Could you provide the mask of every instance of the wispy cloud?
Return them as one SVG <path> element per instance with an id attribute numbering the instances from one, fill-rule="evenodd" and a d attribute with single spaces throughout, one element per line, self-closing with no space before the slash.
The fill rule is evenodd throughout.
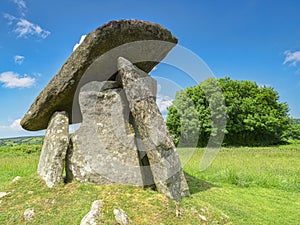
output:
<path id="1" fill-rule="evenodd" d="M 20 75 L 14 72 L 9 71 L 0 74 L 0 83 L 3 83 L 3 87 L 10 88 L 20 88 L 31 87 L 35 84 L 36 80 L 35 78 L 30 77 L 26 75 L 22 77 L 20 77 Z"/>
<path id="2" fill-rule="evenodd" d="M 9 129 L 10 128 L 14 130 L 22 130 L 22 128 L 20 124 L 21 120 L 22 119 L 18 119 L 14 121 L 13 121 L 11 125 L 9 125 Z"/>
<path id="3" fill-rule="evenodd" d="M 20 55 L 16 55 L 15 57 L 14 55 L 14 62 L 19 65 L 22 65 L 24 61 L 25 57 Z"/>
<path id="4" fill-rule="evenodd" d="M 25 19 L 19 19 L 19 20 L 16 24 L 16 26 L 14 30 L 14 32 L 18 34 L 18 37 L 24 37 L 35 36 L 39 37 L 43 39 L 47 38 L 50 34 L 50 32 L 41 28 L 39 25 L 35 24 L 32 23 Z"/>
<path id="5" fill-rule="evenodd" d="M 289 64 L 289 66 L 296 66 L 299 61 L 300 63 L 300 51 L 298 51 L 292 52 L 288 50 L 284 52 L 285 58 L 283 64 Z"/>
<path id="6" fill-rule="evenodd" d="M 171 97 L 162 95 L 160 94 L 158 94 L 156 100 L 156 102 L 159 108 L 162 113 L 163 114 L 168 112 L 167 109 L 167 108 L 173 104 L 173 99 Z"/>
<path id="7" fill-rule="evenodd" d="M 87 35 L 82 35 L 80 39 L 79 43 L 76 43 L 73 48 L 73 52 L 77 49 L 84 40 L 85 39 Z"/>
<path id="8" fill-rule="evenodd" d="M 18 18 L 12 15 L 6 13 L 2 15 L 4 16 L 3 17 L 8 20 L 8 25 L 10 26 L 14 26 L 13 32 L 15 32 L 18 36 L 16 37 L 21 37 L 26 38 L 31 36 L 35 36 L 43 39 L 47 38 L 51 33 L 51 32 L 42 28 L 38 25 L 31 22 L 23 18 Z"/>
<path id="9" fill-rule="evenodd" d="M 9 125 L 8 126 L 0 125 L 0 129 L 9 129 L 14 131 L 18 131 L 23 130 L 23 129 L 20 124 L 21 119 L 17 119 L 15 120 Z"/>
<path id="10" fill-rule="evenodd" d="M 42 74 L 38 72 L 34 72 L 33 75 L 33 76 L 37 77 L 41 77 L 42 75 Z"/>
<path id="11" fill-rule="evenodd" d="M 24 17 L 25 15 L 25 13 L 27 9 L 26 2 L 23 0 L 10 0 L 13 2 L 17 5 L 19 10 L 20 10 L 21 15 Z"/>
<path id="12" fill-rule="evenodd" d="M 13 24 L 16 19 L 17 21 L 17 18 L 16 17 L 11 15 L 7 13 L 5 13 L 4 12 L 3 17 L 8 20 L 8 25 L 12 25 Z"/>

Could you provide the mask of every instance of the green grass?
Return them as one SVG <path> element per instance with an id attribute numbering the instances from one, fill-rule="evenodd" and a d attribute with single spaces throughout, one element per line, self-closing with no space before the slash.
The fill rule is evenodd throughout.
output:
<path id="1" fill-rule="evenodd" d="M 31 150 L 26 146 L 17 147 L 12 147 L 0 148 L 0 191 L 11 192 L 11 194 L 1 199 L 3 201 L 0 205 L 0 224 L 34 224 L 38 225 L 43 224 L 56 224 L 78 225 L 86 213 L 90 210 L 91 204 L 94 200 L 100 199 L 104 199 L 103 217 L 100 222 L 104 224 L 116 224 L 113 213 L 113 208 L 121 208 L 125 210 L 130 220 L 131 224 L 192 224 L 201 224 L 200 215 L 205 216 L 209 224 L 229 224 L 229 219 L 218 209 L 202 201 L 181 203 L 176 203 L 163 195 L 152 190 L 123 185 L 101 185 L 85 184 L 74 182 L 67 184 L 62 184 L 52 189 L 47 188 L 42 180 L 38 177 L 36 173 L 39 158 L 39 154 L 34 145 Z M 34 208 L 36 212 L 34 220 L 26 223 L 23 218 L 23 212 L 28 208 Z M 16 183 L 11 182 L 17 175 L 23 177 Z M 180 216 L 176 216 L 176 212 L 180 212 Z"/>
<path id="2" fill-rule="evenodd" d="M 200 215 L 204 215 L 208 220 L 208 224 L 300 224 L 300 142 L 295 143 L 283 146 L 248 148 L 222 148 L 211 166 L 204 171 L 199 171 L 200 164 L 204 149 L 196 149 L 190 160 L 184 166 L 184 168 L 192 196 L 179 203 L 175 203 L 164 196 L 152 190 L 122 185 L 96 185 L 73 182 L 66 185 L 62 184 L 52 189 L 47 188 L 44 183 L 37 177 L 36 172 L 39 152 L 34 150 L 30 151 L 23 149 L 0 149 L 0 191 L 8 191 L 13 192 L 8 196 L 3 198 L 0 207 L 0 224 L 26 224 L 22 216 L 24 210 L 31 207 L 36 210 L 36 216 L 29 224 L 79 224 L 83 216 L 89 211 L 92 201 L 98 199 L 104 199 L 103 217 L 100 221 L 104 224 L 115 224 L 113 213 L 113 208 L 123 208 L 129 216 L 131 224 L 201 224 Z M 184 155 L 192 149 L 178 149 L 179 155 Z M 11 180 L 18 175 L 23 178 L 16 183 L 12 183 Z M 176 211 L 180 213 L 180 217 L 176 216 Z"/>
<path id="3" fill-rule="evenodd" d="M 196 149 L 193 156 L 190 160 L 184 167 L 185 172 L 198 179 L 204 180 L 210 183 L 210 187 L 205 191 L 197 191 L 197 185 L 190 183 L 191 191 L 195 193 L 191 197 L 199 199 L 216 207 L 227 214 L 231 219 L 234 224 L 300 224 L 300 145 L 296 143 L 295 144 L 274 147 L 252 148 L 243 147 L 241 148 L 222 148 L 222 149 L 210 167 L 204 171 L 199 171 L 199 163 L 205 150 L 201 149 Z M 179 149 L 179 153 L 184 155 L 186 151 L 192 151 L 189 149 Z"/>
<path id="4" fill-rule="evenodd" d="M 35 173 L 39 159 L 39 153 L 42 145 L 18 145 L 20 146 L 4 147 L 0 147 L 0 192 L 2 186 L 6 184 L 17 176 L 26 177 L 30 175 Z"/>

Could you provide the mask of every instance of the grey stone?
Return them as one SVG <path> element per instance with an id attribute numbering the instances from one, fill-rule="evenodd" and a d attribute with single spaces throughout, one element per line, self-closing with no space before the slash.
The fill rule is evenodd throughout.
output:
<path id="1" fill-rule="evenodd" d="M 12 181 L 14 183 L 18 182 L 21 178 L 20 176 L 16 176 Z"/>
<path id="2" fill-rule="evenodd" d="M 9 195 L 11 193 L 9 192 L 0 192 L 0 199 L 4 197 Z"/>
<path id="3" fill-rule="evenodd" d="M 56 202 L 56 200 L 54 199 L 47 199 L 46 198 L 45 203 L 51 204 L 55 204 Z"/>
<path id="4" fill-rule="evenodd" d="M 84 182 L 90 182 L 103 184 L 110 183 L 114 183 L 131 184 L 139 186 L 143 186 L 143 179 L 137 147 L 136 145 L 134 131 L 129 122 L 129 110 L 123 90 L 119 88 L 103 90 L 102 88 L 108 85 L 111 86 L 114 82 L 110 81 L 102 82 L 93 81 L 82 87 L 79 97 L 79 101 L 83 117 L 83 121 L 80 127 L 71 137 L 71 143 L 67 155 L 67 176 L 68 180 L 74 178 L 79 181 Z"/>
<path id="5" fill-rule="evenodd" d="M 146 151 L 157 190 L 163 193 L 169 197 L 179 202 L 183 196 L 188 196 L 189 192 L 187 183 L 181 167 L 181 163 L 172 140 L 168 132 L 167 128 L 153 96 L 152 90 L 153 82 L 151 77 L 146 73 L 135 66 L 129 61 L 121 57 L 118 60 L 119 75 L 120 75 L 129 105 L 130 110 L 132 114 Z"/>
<path id="6" fill-rule="evenodd" d="M 207 222 L 207 218 L 203 215 L 200 215 L 199 213 L 199 218 L 200 218 L 202 222 L 206 223 Z"/>
<path id="7" fill-rule="evenodd" d="M 129 224 L 129 220 L 127 215 L 124 210 L 120 209 L 114 209 L 113 213 L 114 213 L 116 221 L 120 224 L 122 225 L 126 225 Z"/>
<path id="8" fill-rule="evenodd" d="M 28 210 L 27 208 L 23 214 L 25 220 L 28 221 L 32 220 L 34 217 L 35 213 L 34 209 L 29 208 Z"/>
<path id="9" fill-rule="evenodd" d="M 62 172 L 63 174 L 64 164 L 69 143 L 69 136 L 68 138 L 69 133 L 68 116 L 66 112 L 55 112 L 51 118 L 48 127 L 46 131 L 45 137 L 41 153 L 38 168 L 38 172 L 40 176 L 44 179 L 48 187 L 53 187 L 57 183 L 63 181 Z"/>
<path id="10" fill-rule="evenodd" d="M 102 209 L 104 202 L 103 204 L 103 200 L 97 200 L 93 202 L 90 210 L 81 221 L 80 225 L 97 225 L 99 224 L 99 220 L 102 216 Z"/>
<path id="11" fill-rule="evenodd" d="M 81 122 L 81 115 L 73 115 L 72 111 L 78 111 L 79 106 L 77 100 L 78 90 L 87 83 L 93 80 L 104 81 L 109 79 L 117 73 L 116 59 L 120 56 L 128 58 L 144 71 L 148 72 L 167 55 L 167 53 L 177 44 L 177 38 L 172 35 L 170 31 L 157 24 L 138 20 L 119 20 L 117 21 L 112 21 L 98 28 L 94 31 L 88 34 L 83 42 L 72 54 L 65 63 L 60 70 L 38 96 L 25 115 L 21 122 L 22 127 L 27 130 L 35 131 L 39 130 L 46 129 L 48 123 L 52 114 L 57 111 L 66 111 L 70 118 L 69 123 L 74 123 Z M 144 41 L 148 41 L 146 45 Z"/>

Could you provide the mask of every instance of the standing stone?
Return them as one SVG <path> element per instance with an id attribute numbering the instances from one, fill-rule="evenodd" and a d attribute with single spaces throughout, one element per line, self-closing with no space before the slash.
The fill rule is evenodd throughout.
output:
<path id="1" fill-rule="evenodd" d="M 143 180 L 138 152 L 136 145 L 134 131 L 129 122 L 129 110 L 123 90 L 119 88 L 120 84 L 112 81 L 100 82 L 95 81 L 89 83 L 82 87 L 79 96 L 79 102 L 83 119 L 81 126 L 71 137 L 71 147 L 69 150 L 67 160 L 67 177 L 74 178 L 79 181 L 105 184 L 106 183 L 117 183 L 138 185 L 143 187 Z"/>
<path id="2" fill-rule="evenodd" d="M 102 216 L 102 209 L 104 202 L 103 204 L 103 200 L 97 200 L 92 203 L 91 209 L 85 216 L 82 220 L 80 224 L 81 225 L 95 225 L 99 224 L 99 220 Z"/>
<path id="3" fill-rule="evenodd" d="M 55 112 L 51 118 L 47 128 L 43 145 L 39 163 L 38 168 L 38 174 L 45 180 L 48 187 L 53 187 L 57 183 L 63 181 L 62 173 L 63 173 L 65 159 L 68 146 L 69 142 L 69 136 L 68 138 L 69 130 L 69 123 L 68 116 L 66 112 Z"/>
<path id="4" fill-rule="evenodd" d="M 122 81 L 131 112 L 135 121 L 146 151 L 150 164 L 151 169 L 156 187 L 159 191 L 165 194 L 169 197 L 179 202 L 183 196 L 188 196 L 189 194 L 188 186 L 182 170 L 180 161 L 174 145 L 155 100 L 153 93 L 153 79 L 143 71 L 134 66 L 131 62 L 121 57 L 118 60 L 118 68 L 120 77 Z"/>

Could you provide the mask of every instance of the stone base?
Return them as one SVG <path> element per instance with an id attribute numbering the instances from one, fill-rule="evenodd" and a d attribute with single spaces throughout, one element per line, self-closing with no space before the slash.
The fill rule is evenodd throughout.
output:
<path id="1" fill-rule="evenodd" d="M 63 179 L 62 175 L 64 167 L 64 164 L 69 142 L 69 123 L 68 116 L 66 112 L 56 112 L 52 116 L 47 128 L 38 166 L 38 174 L 45 180 L 47 187 L 53 187 L 57 183 L 62 181 Z"/>

